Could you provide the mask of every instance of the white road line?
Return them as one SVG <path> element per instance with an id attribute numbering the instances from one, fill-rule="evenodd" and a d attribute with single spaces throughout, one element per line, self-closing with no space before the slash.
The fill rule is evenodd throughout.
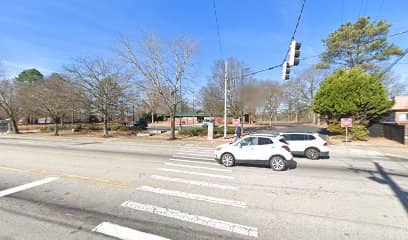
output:
<path id="1" fill-rule="evenodd" d="M 165 163 L 165 165 L 179 167 L 191 168 L 198 169 L 203 169 L 212 171 L 227 172 L 232 172 L 232 170 L 228 169 L 213 168 L 209 167 L 196 166 L 190 165 L 181 164 L 171 163 Z"/>
<path id="2" fill-rule="evenodd" d="M 171 158 L 168 160 L 173 161 L 181 162 L 194 163 L 200 164 L 211 165 L 221 165 L 215 162 L 209 162 L 199 161 L 193 160 L 189 160 L 179 159 Z"/>
<path id="3" fill-rule="evenodd" d="M 142 191 L 160 194 L 170 196 L 183 198 L 193 200 L 202 201 L 210 203 L 224 205 L 243 208 L 246 208 L 247 206 L 245 202 L 227 199 L 208 196 L 200 194 L 196 194 L 178 191 L 152 187 L 148 186 L 141 186 L 136 189 Z"/>
<path id="4" fill-rule="evenodd" d="M 96 232 L 112 237 L 124 240 L 170 240 L 170 239 L 151 234 L 139 231 L 126 227 L 125 227 L 107 222 L 103 222 L 96 227 L 91 231 Z"/>
<path id="5" fill-rule="evenodd" d="M 162 168 L 158 168 L 158 170 L 169 172 L 181 173 L 183 174 L 194 175 L 210 177 L 218 178 L 229 179 L 234 179 L 234 177 L 230 176 L 221 175 L 215 174 L 206 173 L 190 171 L 185 171 L 176 169 Z"/>
<path id="6" fill-rule="evenodd" d="M 184 147 L 179 149 L 184 150 L 206 150 L 208 151 L 216 149 L 214 148 L 209 148 L 195 147 Z"/>
<path id="7" fill-rule="evenodd" d="M 175 155 L 172 157 L 178 158 L 193 159 L 202 160 L 211 161 L 215 161 L 215 158 L 208 158 L 192 157 L 193 156 L 189 157 L 191 156 L 188 157 L 184 156 L 180 155 L 182 156 L 175 154 L 177 155 Z"/>
<path id="8" fill-rule="evenodd" d="M 158 215 L 167 217 L 187 222 L 201 225 L 214 228 L 239 234 L 252 237 L 258 237 L 258 232 L 257 228 L 238 224 L 230 222 L 215 219 L 203 216 L 189 214 L 177 210 L 146 204 L 139 203 L 131 201 L 125 201 L 121 206 L 130 208 L 136 210 Z"/>
<path id="9" fill-rule="evenodd" d="M 203 154 L 189 153 L 183 153 L 179 152 L 175 154 L 180 155 L 195 156 L 208 157 L 212 155 L 215 155 L 213 154 Z"/>
<path id="10" fill-rule="evenodd" d="M 191 149 L 179 149 L 180 152 L 195 152 L 210 153 L 214 153 L 214 150 L 207 150 Z"/>
<path id="11" fill-rule="evenodd" d="M 191 180 L 183 178 L 172 178 L 163 176 L 155 175 L 150 176 L 154 179 L 159 180 L 174 182 L 179 183 L 188 184 L 193 185 L 206 187 L 213 188 L 223 189 L 228 190 L 232 190 L 236 191 L 240 188 L 234 186 L 228 185 L 219 184 L 211 183 L 203 181 Z"/>
<path id="12" fill-rule="evenodd" d="M 56 180 L 59 179 L 56 177 L 49 177 L 44 179 L 36 181 L 26 184 L 15 187 L 1 191 L 0 192 L 0 197 L 2 197 L 16 193 L 22 191 L 39 186 Z"/>

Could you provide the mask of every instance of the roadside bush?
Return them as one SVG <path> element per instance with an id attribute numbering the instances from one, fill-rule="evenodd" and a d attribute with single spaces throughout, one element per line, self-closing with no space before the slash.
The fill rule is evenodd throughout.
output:
<path id="1" fill-rule="evenodd" d="M 77 124 L 72 126 L 72 130 L 75 132 L 78 132 L 84 129 L 84 128 L 81 124 Z"/>
<path id="2" fill-rule="evenodd" d="M 351 137 L 351 139 L 356 140 L 364 140 L 368 135 L 367 122 L 355 121 L 353 121 L 353 125 L 352 128 L 349 128 L 349 133 Z M 330 135 L 345 135 L 346 129 L 341 127 L 340 121 L 334 120 L 329 120 L 327 129 Z"/>
<path id="3" fill-rule="evenodd" d="M 120 124 L 113 124 L 115 125 L 111 125 L 110 129 L 116 131 L 127 131 L 131 129 L 127 126 Z"/>
<path id="4" fill-rule="evenodd" d="M 352 134 L 352 139 L 357 140 L 365 140 L 369 133 L 367 127 L 367 123 L 358 121 L 354 121 L 356 122 L 353 122 L 353 126 L 350 130 L 351 136 Z"/>
<path id="5" fill-rule="evenodd" d="M 183 136 L 206 136 L 208 134 L 208 130 L 205 128 L 193 128 L 191 129 L 183 129 L 179 131 L 179 134 Z"/>
<path id="6" fill-rule="evenodd" d="M 92 125 L 87 126 L 87 130 L 96 131 L 103 130 L 103 127 L 101 126 L 99 126 L 95 124 L 90 124 Z"/>
<path id="7" fill-rule="evenodd" d="M 218 128 L 214 128 L 214 134 L 223 134 L 224 132 L 224 128 L 222 127 L 216 127 Z M 234 134 L 235 132 L 236 127 L 235 129 L 235 127 L 227 126 L 227 134 Z"/>

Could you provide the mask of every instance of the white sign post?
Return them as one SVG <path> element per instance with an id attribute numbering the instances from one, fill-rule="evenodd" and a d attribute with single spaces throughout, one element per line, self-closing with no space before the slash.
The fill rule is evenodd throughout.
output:
<path id="1" fill-rule="evenodd" d="M 347 144 L 348 140 L 348 128 L 352 127 L 352 118 L 341 118 L 341 127 L 347 128 L 346 129 L 346 139 L 345 141 Z"/>

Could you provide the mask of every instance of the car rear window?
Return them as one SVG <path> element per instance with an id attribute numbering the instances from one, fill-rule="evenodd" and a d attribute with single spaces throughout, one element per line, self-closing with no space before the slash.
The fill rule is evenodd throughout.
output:
<path id="1" fill-rule="evenodd" d="M 273 141 L 271 139 L 267 138 L 260 137 L 259 139 L 258 137 L 258 145 L 262 145 L 273 144 Z"/>
<path id="2" fill-rule="evenodd" d="M 316 138 L 312 135 L 303 135 L 305 136 L 305 140 L 315 140 Z"/>

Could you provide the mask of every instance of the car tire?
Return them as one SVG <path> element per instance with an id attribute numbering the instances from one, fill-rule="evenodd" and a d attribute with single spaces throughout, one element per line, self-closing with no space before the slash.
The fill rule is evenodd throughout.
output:
<path id="1" fill-rule="evenodd" d="M 226 167 L 231 167 L 235 165 L 235 160 L 234 156 L 230 153 L 225 153 L 221 156 L 220 160 L 222 164 Z"/>
<path id="2" fill-rule="evenodd" d="M 282 171 L 286 169 L 287 168 L 285 160 L 282 156 L 276 155 L 278 156 L 272 156 L 270 160 L 270 167 L 275 171 Z"/>
<path id="3" fill-rule="evenodd" d="M 314 148 L 309 148 L 305 150 L 305 156 L 309 159 L 315 160 L 319 159 L 320 155 L 320 151 L 318 149 Z"/>

